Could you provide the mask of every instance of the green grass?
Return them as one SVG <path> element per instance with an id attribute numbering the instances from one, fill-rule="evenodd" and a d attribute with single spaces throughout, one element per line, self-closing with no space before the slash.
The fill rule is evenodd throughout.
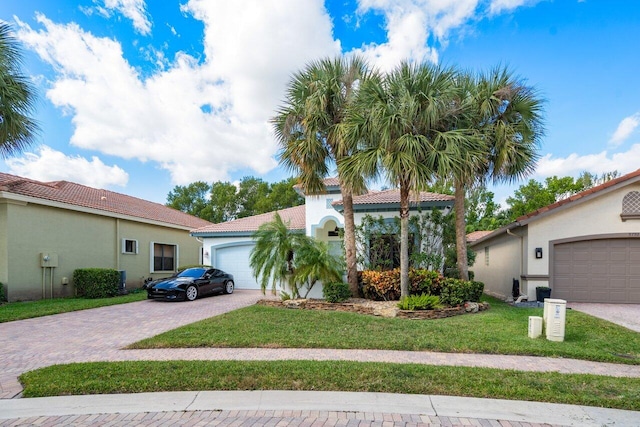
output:
<path id="1" fill-rule="evenodd" d="M 538 339 L 528 339 L 528 315 L 542 315 L 542 308 L 536 309 L 515 308 L 491 298 L 491 308 L 485 312 L 436 320 L 416 320 L 381 318 L 353 313 L 285 309 L 255 305 L 191 324 L 133 344 L 130 348 L 250 347 L 275 348 L 320 348 L 401 350 L 550 356 L 629 364 L 640 364 L 640 334 L 614 324 L 574 311 L 567 311 L 565 342 L 551 342 L 542 337 Z"/>
<path id="2" fill-rule="evenodd" d="M 92 299 L 76 298 L 61 298 L 35 301 L 6 303 L 0 306 L 0 323 L 44 316 L 105 306 L 127 303 L 146 299 L 146 292 L 137 292 L 126 295 L 109 298 Z"/>
<path id="3" fill-rule="evenodd" d="M 480 368 L 430 366 L 411 364 L 368 363 L 341 361 L 278 361 L 270 362 L 204 361 L 157 361 L 153 362 L 106 362 L 59 365 L 28 372 L 20 377 L 26 397 L 91 394 L 210 390 L 310 390 L 374 392 L 447 395 L 536 401 L 596 406 L 640 411 L 640 379 L 551 373 L 530 373 Z"/>

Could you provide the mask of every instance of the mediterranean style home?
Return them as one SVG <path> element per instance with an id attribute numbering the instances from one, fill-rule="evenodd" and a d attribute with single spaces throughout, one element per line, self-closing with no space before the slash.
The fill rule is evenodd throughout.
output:
<path id="1" fill-rule="evenodd" d="M 275 212 L 268 213 L 221 223 L 208 225 L 191 231 L 191 235 L 203 241 L 203 262 L 212 266 L 233 274 L 237 289 L 260 289 L 249 264 L 250 252 L 254 246 L 253 235 L 260 225 L 273 219 Z M 342 253 L 342 239 L 339 232 L 344 226 L 344 218 L 341 213 L 342 209 L 340 188 L 337 178 L 330 178 L 325 180 L 326 193 L 307 195 L 299 188 L 295 188 L 305 199 L 306 204 L 277 211 L 291 231 L 302 233 L 328 243 L 330 249 L 337 253 Z M 384 218 L 390 221 L 399 214 L 399 205 L 400 197 L 399 190 L 389 190 L 368 193 L 354 198 L 354 218 L 356 225 L 360 224 L 365 215 Z M 446 213 L 451 211 L 453 203 L 453 196 L 425 192 L 421 192 L 418 200 L 412 200 L 411 207 L 411 215 L 434 209 L 440 209 Z M 317 286 L 308 296 L 315 298 L 321 296 L 321 286 Z"/>
<path id="2" fill-rule="evenodd" d="M 485 283 L 485 292 L 503 298 L 511 296 L 515 279 L 520 288 L 515 290 L 530 300 L 535 300 L 535 287 L 544 286 L 552 288 L 551 297 L 573 302 L 622 303 L 640 303 L 640 169 L 520 217 L 515 222 L 489 233 L 478 233 L 468 237 L 471 247 L 477 254 L 473 268 L 476 279 Z"/>
<path id="3" fill-rule="evenodd" d="M 5 293 L 10 301 L 39 299 L 75 295 L 72 280 L 74 270 L 80 268 L 110 268 L 122 271 L 128 287 L 140 287 L 145 278 L 170 276 L 180 265 L 201 264 L 201 244 L 188 234 L 191 229 L 208 226 L 209 222 L 159 204 L 101 189 L 97 189 L 66 181 L 42 182 L 0 172 L 0 281 L 5 287 Z"/>

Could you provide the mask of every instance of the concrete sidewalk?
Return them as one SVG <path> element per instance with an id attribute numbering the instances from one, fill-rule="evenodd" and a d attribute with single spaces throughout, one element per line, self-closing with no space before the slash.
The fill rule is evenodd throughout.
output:
<path id="1" fill-rule="evenodd" d="M 502 400 L 430 395 L 412 395 L 373 393 L 290 391 L 203 391 L 198 392 L 145 393 L 135 394 L 73 396 L 0 400 L 0 425 L 107 425 L 111 426 L 138 425 L 206 425 L 213 424 L 294 426 L 305 425 L 426 425 L 430 424 L 451 425 L 505 425 L 622 426 L 639 426 L 640 412 L 618 410 L 581 406 Z"/>

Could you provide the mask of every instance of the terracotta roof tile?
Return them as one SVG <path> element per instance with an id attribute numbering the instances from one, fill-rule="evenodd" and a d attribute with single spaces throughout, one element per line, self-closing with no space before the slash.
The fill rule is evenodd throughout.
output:
<path id="1" fill-rule="evenodd" d="M 490 230 L 479 230 L 467 234 L 466 236 L 467 242 L 472 243 L 492 233 L 494 231 Z"/>
<path id="2" fill-rule="evenodd" d="M 516 221 L 520 222 L 552 210 L 581 199 L 592 194 L 596 193 L 626 181 L 640 177 L 640 168 L 638 170 L 606 182 L 602 184 L 588 189 L 552 204 L 545 206 L 525 215 L 517 218 Z"/>
<path id="3" fill-rule="evenodd" d="M 353 201 L 354 205 L 379 204 L 383 204 L 400 203 L 400 191 L 397 189 L 392 189 L 390 190 L 372 192 L 362 195 L 353 197 Z M 419 202 L 453 201 L 454 197 L 453 196 L 429 192 L 419 192 Z M 410 197 L 411 202 L 415 203 L 417 201 L 413 193 Z M 337 201 L 332 204 L 337 206 L 341 206 L 343 201 Z"/>
<path id="4" fill-rule="evenodd" d="M 8 174 L 0 173 L 0 191 L 77 206 L 154 221 L 190 228 L 201 227 L 212 223 L 163 205 L 126 195 L 102 189 L 98 189 L 66 181 L 42 182 Z"/>
<path id="5" fill-rule="evenodd" d="M 245 232 L 254 232 L 263 224 L 272 220 L 275 215 L 275 211 L 267 213 L 211 225 L 192 230 L 192 233 L 197 234 L 222 233 Z M 305 217 L 305 204 L 293 207 L 284 209 L 277 211 L 285 223 L 289 223 L 289 230 L 305 230 L 306 226 Z"/>

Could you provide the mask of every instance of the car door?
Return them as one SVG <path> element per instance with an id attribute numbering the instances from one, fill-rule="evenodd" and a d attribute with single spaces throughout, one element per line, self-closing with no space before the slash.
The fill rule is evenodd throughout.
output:
<path id="1" fill-rule="evenodd" d="M 208 269 L 204 274 L 202 278 L 197 280 L 200 295 L 205 295 L 211 293 L 215 291 L 214 278 L 215 269 Z"/>
<path id="2" fill-rule="evenodd" d="M 215 269 L 213 269 L 213 272 L 211 276 L 212 290 L 213 291 L 222 292 L 224 289 L 226 278 L 225 274 L 221 270 Z"/>

